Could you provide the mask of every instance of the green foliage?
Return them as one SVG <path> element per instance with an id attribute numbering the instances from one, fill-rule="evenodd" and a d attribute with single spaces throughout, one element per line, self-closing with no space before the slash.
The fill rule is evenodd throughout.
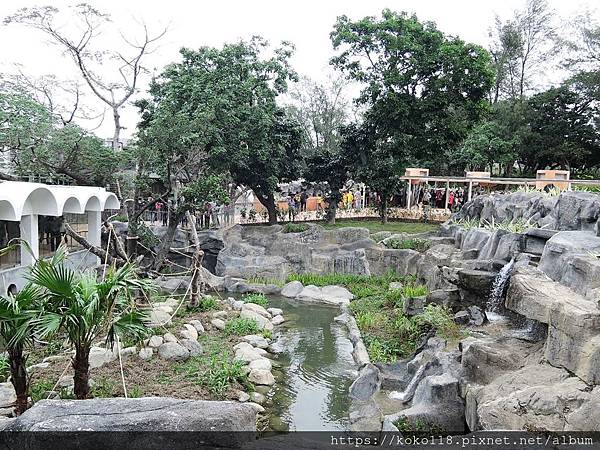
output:
<path id="1" fill-rule="evenodd" d="M 340 219 L 334 224 L 319 224 L 326 229 L 335 229 L 347 227 L 352 227 L 367 228 L 372 233 L 383 231 L 388 231 L 394 233 L 403 233 L 414 234 L 437 230 L 440 227 L 436 224 L 417 222 L 390 221 L 385 224 L 375 220 L 362 220 Z"/>
<path id="2" fill-rule="evenodd" d="M 339 16 L 331 34 L 332 44 L 338 53 L 330 62 L 350 78 L 362 84 L 363 88 L 357 102 L 366 107 L 361 124 L 352 124 L 342 130 L 344 152 L 358 165 L 352 172 L 353 178 L 366 183 L 380 196 L 379 212 L 383 220 L 387 218 L 388 201 L 401 184 L 399 176 L 411 161 L 434 161 L 444 164 L 447 157 L 439 149 L 455 149 L 481 117 L 487 108 L 486 96 L 492 85 L 494 76 L 490 55 L 481 47 L 444 34 L 430 22 L 420 22 L 416 16 L 384 10 L 381 17 L 367 17 L 353 22 L 346 16 Z"/>
<path id="3" fill-rule="evenodd" d="M 96 398 L 111 398 L 116 396 L 117 392 L 117 382 L 114 380 L 102 377 L 102 378 L 94 380 L 95 382 L 91 390 L 92 396 Z"/>
<path id="4" fill-rule="evenodd" d="M 30 395 L 33 402 L 35 403 L 46 398 L 44 394 L 50 391 L 54 388 L 54 383 L 49 380 L 40 380 L 31 384 L 30 391 Z"/>
<path id="5" fill-rule="evenodd" d="M 17 173 L 24 176 L 32 175 L 55 180 L 65 180 L 82 185 L 104 186 L 112 180 L 117 159 L 113 150 L 105 146 L 102 140 L 73 123 L 64 124 L 53 112 L 35 99 L 35 95 L 19 83 L 0 82 L 0 123 L 4 124 L 0 131 L 0 147 L 11 152 L 11 160 Z"/>
<path id="6" fill-rule="evenodd" d="M 452 339 L 460 336 L 460 330 L 458 326 L 453 320 L 453 316 L 450 310 L 440 305 L 429 304 L 424 308 L 424 312 L 422 314 L 415 316 L 414 320 L 420 325 L 424 325 L 435 330 L 441 336 L 447 339 Z"/>
<path id="7" fill-rule="evenodd" d="M 493 218 L 490 221 L 477 219 L 461 219 L 455 222 L 456 224 L 465 229 L 480 228 L 491 230 L 502 230 L 514 233 L 521 233 L 532 228 L 539 228 L 538 224 L 532 223 L 530 219 L 526 220 L 521 218 L 517 219 L 505 220 L 497 223 Z"/>
<path id="8" fill-rule="evenodd" d="M 308 230 L 309 229 L 309 225 L 304 223 L 285 223 L 287 224 L 283 225 L 283 230 L 282 228 L 283 233 L 300 233 Z"/>
<path id="9" fill-rule="evenodd" d="M 0 357 L 0 380 L 2 380 L 2 382 L 5 382 L 10 374 L 10 362 L 8 357 L 3 355 L 1 356 Z"/>
<path id="10" fill-rule="evenodd" d="M 188 305 L 186 308 L 189 313 L 198 312 L 204 312 L 214 310 L 219 310 L 219 301 L 215 297 L 206 295 L 208 296 L 203 296 L 199 299 L 198 304 L 192 307 Z"/>
<path id="11" fill-rule="evenodd" d="M 415 278 L 388 273 L 382 276 L 366 276 L 341 274 L 321 275 L 302 274 L 289 276 L 287 280 L 298 280 L 306 284 L 322 285 L 337 284 L 347 287 L 356 297 L 348 306 L 356 320 L 371 359 L 376 362 L 391 362 L 410 356 L 420 344 L 425 335 L 431 330 L 448 339 L 460 337 L 460 331 L 454 322 L 451 312 L 436 305 L 428 305 L 421 316 L 405 316 L 403 312 L 404 298 L 427 295 L 427 287 L 417 284 Z M 392 280 L 403 284 L 401 289 L 389 289 L 389 284 Z"/>
<path id="12" fill-rule="evenodd" d="M 226 349 L 219 345 L 207 345 L 205 347 L 209 354 L 191 358 L 177 366 L 175 370 L 181 373 L 199 385 L 205 387 L 214 395 L 218 397 L 223 397 L 232 383 L 237 382 L 241 384 L 248 390 L 253 389 L 248 380 L 242 361 L 233 361 L 230 352 Z"/>
<path id="13" fill-rule="evenodd" d="M 416 238 L 408 239 L 399 239 L 395 238 L 393 239 L 389 239 L 384 242 L 384 245 L 389 248 L 398 249 L 411 249 L 416 250 L 420 252 L 424 252 L 431 246 L 431 242 L 429 240 Z"/>
<path id="14" fill-rule="evenodd" d="M 227 321 L 225 325 L 224 332 L 225 336 L 234 335 L 241 336 L 251 334 L 255 334 L 259 331 L 257 322 L 253 319 L 245 318 L 239 318 L 239 317 Z"/>
<path id="15" fill-rule="evenodd" d="M 170 160 L 179 164 L 190 161 L 200 169 L 197 180 L 201 181 L 209 169 L 216 173 L 229 173 L 235 183 L 252 189 L 261 202 L 267 203 L 275 213 L 273 194 L 279 182 L 297 177 L 299 170 L 301 132 L 297 123 L 289 118 L 276 101 L 277 96 L 287 90 L 287 81 L 297 78 L 288 63 L 294 49 L 287 42 L 277 49 L 269 49 L 266 40 L 256 37 L 248 41 L 241 41 L 218 48 L 205 47 L 195 50 L 184 48 L 180 51 L 181 61 L 170 65 L 153 81 L 150 91 L 153 99 L 138 103 L 144 114 L 142 125 L 144 146 L 152 150 L 155 155 L 148 155 L 161 170 L 160 175 L 167 178 Z M 190 167 L 186 166 L 185 173 L 190 173 Z"/>
<path id="16" fill-rule="evenodd" d="M 247 283 L 257 285 L 266 285 L 271 284 L 275 285 L 281 288 L 284 284 L 282 280 L 274 278 L 268 278 L 256 276 L 250 276 L 250 277 L 246 279 Z"/>
<path id="17" fill-rule="evenodd" d="M 131 398 L 140 398 L 144 396 L 142 388 L 138 386 L 133 386 L 128 392 L 128 397 Z"/>
<path id="18" fill-rule="evenodd" d="M 404 297 L 412 298 L 424 296 L 428 294 L 428 290 L 426 286 L 420 285 L 410 285 L 410 284 L 403 287 L 400 291 Z"/>
<path id="19" fill-rule="evenodd" d="M 244 296 L 242 299 L 245 303 L 253 303 L 264 307 L 264 308 L 268 307 L 269 302 L 268 301 L 267 297 L 263 294 L 259 293 L 252 293 Z"/>
<path id="20" fill-rule="evenodd" d="M 118 337 L 122 340 L 132 339 L 138 341 L 144 338 L 148 333 L 145 323 L 147 316 L 137 309 L 135 304 L 134 291 L 150 292 L 153 288 L 148 280 L 138 278 L 135 267 L 128 263 L 118 268 L 110 267 L 102 279 L 94 270 L 79 272 L 68 265 L 64 247 L 60 247 L 51 259 L 39 259 L 32 269 L 30 279 L 33 287 L 43 292 L 44 308 L 35 322 L 42 337 L 64 331 L 68 340 L 75 348 L 75 361 L 82 361 L 81 357 L 82 353 L 88 352 L 94 342 L 101 336 L 106 336 L 107 344 L 111 347 Z M 88 368 L 82 365 L 75 365 L 75 370 L 85 372 L 85 376 L 75 377 L 75 392 L 79 398 L 88 394 L 87 377 Z"/>

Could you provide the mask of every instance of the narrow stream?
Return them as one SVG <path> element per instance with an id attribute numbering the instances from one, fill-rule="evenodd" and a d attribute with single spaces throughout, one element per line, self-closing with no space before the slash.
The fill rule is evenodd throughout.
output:
<path id="1" fill-rule="evenodd" d="M 270 306 L 283 309 L 286 322 L 278 328 L 276 344 L 284 350 L 273 360 L 278 367 L 273 371 L 278 381 L 268 395 L 269 401 L 266 406 L 269 414 L 271 428 L 275 430 L 307 431 L 332 430 L 347 430 L 349 405 L 348 388 L 357 375 L 357 369 L 351 354 L 352 345 L 348 338 L 345 326 L 334 321 L 334 317 L 340 314 L 339 308 L 303 303 L 279 297 L 269 297 Z"/>

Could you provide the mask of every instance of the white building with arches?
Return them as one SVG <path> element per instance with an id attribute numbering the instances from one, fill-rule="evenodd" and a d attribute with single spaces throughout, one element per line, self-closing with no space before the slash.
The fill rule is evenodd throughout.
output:
<path id="1" fill-rule="evenodd" d="M 87 224 L 87 239 L 92 245 L 101 246 L 101 216 L 103 211 L 120 209 L 120 202 L 114 194 L 99 187 L 49 185 L 37 183 L 5 181 L 0 184 L 0 222 L 18 224 L 19 237 L 29 244 L 30 250 L 21 245 L 19 263 L 12 267 L 0 267 L 0 294 L 4 295 L 10 289 L 21 289 L 26 282 L 25 277 L 27 267 L 40 257 L 40 234 L 39 223 L 40 217 L 61 217 L 65 215 L 85 215 Z M 98 258 L 86 250 L 80 250 L 69 253 L 69 262 L 83 268 L 92 267 L 98 264 Z"/>

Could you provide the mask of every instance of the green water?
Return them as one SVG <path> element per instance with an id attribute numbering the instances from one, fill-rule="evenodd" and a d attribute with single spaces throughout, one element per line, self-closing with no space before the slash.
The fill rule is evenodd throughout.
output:
<path id="1" fill-rule="evenodd" d="M 269 401 L 266 406 L 271 419 L 272 428 L 306 431 L 326 430 L 331 431 L 348 429 L 348 411 L 349 405 L 348 388 L 356 376 L 356 366 L 351 355 L 352 345 L 348 338 L 345 326 L 334 321 L 334 317 L 340 314 L 339 308 L 303 303 L 283 298 L 271 297 L 269 301 L 270 306 L 283 309 L 286 322 L 277 328 L 276 337 L 276 345 L 281 345 L 284 351 L 273 359 L 277 368 L 273 371 L 278 381 L 268 395 Z"/>

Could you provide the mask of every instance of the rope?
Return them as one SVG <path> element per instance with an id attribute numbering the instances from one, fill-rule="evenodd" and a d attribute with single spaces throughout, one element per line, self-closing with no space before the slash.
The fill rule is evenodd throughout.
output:
<path id="1" fill-rule="evenodd" d="M 52 391 L 55 391 L 59 383 L 61 378 L 65 375 L 69 367 L 70 365 L 71 367 L 71 361 L 69 361 L 65 367 L 65 368 L 61 374 L 58 378 L 52 389 Z M 50 399 L 50 397 L 52 394 L 53 393 L 49 393 L 47 398 L 45 399 Z"/>
<path id="2" fill-rule="evenodd" d="M 116 335 L 116 339 L 118 354 L 119 363 L 120 367 L 120 372 L 122 383 L 124 394 L 124 396 L 127 400 L 128 396 L 125 380 L 123 366 L 122 362 L 121 349 L 120 341 L 118 335 Z"/>

